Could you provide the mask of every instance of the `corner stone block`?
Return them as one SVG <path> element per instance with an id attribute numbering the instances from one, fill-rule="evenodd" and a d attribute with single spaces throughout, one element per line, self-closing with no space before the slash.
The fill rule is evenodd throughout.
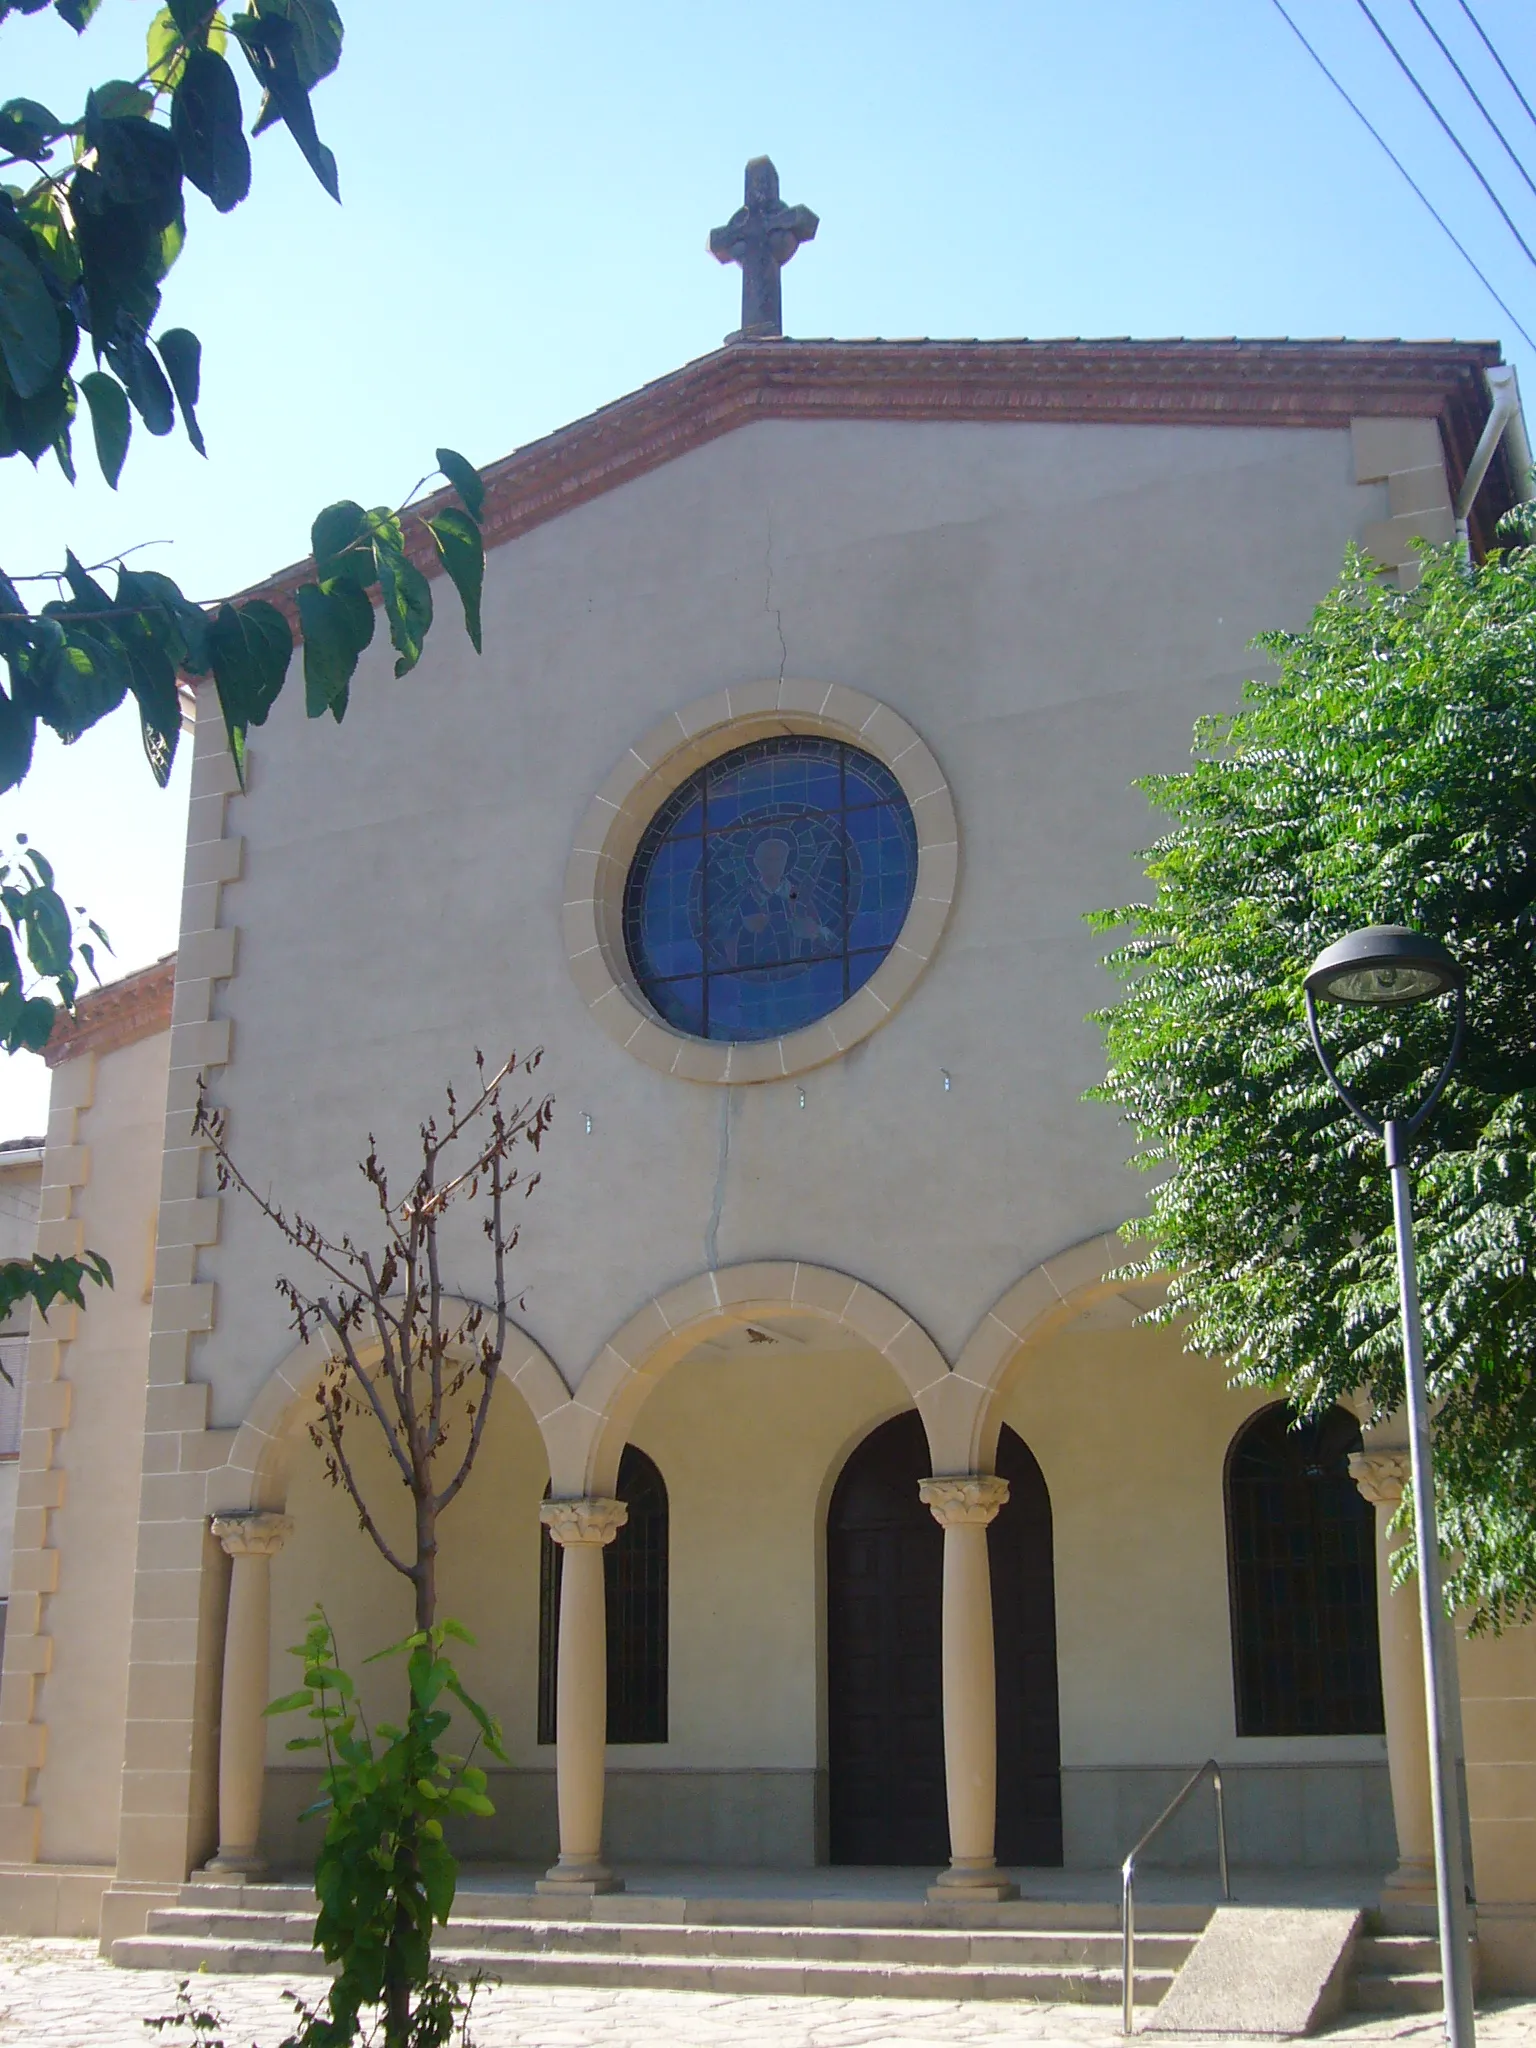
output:
<path id="1" fill-rule="evenodd" d="M 1395 472 L 1417 469 L 1444 462 L 1437 421 L 1426 418 L 1358 417 L 1351 421 L 1351 436 L 1357 483 L 1382 482 Z"/>
<path id="2" fill-rule="evenodd" d="M 41 1383 L 28 1381 L 25 1389 L 23 1407 L 23 1426 L 25 1430 L 65 1430 L 69 1425 L 72 1407 L 72 1383 L 63 1380 Z"/>
<path id="3" fill-rule="evenodd" d="M 35 1242 L 35 1250 L 45 1257 L 79 1257 L 84 1248 L 84 1224 L 82 1220 L 71 1219 L 40 1223 Z"/>
<path id="4" fill-rule="evenodd" d="M 88 1181 L 90 1173 L 90 1149 L 83 1145 L 69 1145 L 51 1148 L 46 1152 L 42 1170 L 42 1186 L 47 1187 L 63 1186 L 70 1187 L 84 1186 Z"/>
<path id="5" fill-rule="evenodd" d="M 18 1475 L 17 1498 L 18 1508 L 56 1509 L 64 1504 L 66 1489 L 66 1475 L 60 1469 L 22 1470 Z M 9 1624 L 14 1627 L 16 1618 L 13 1608 L 8 1617 Z"/>
<path id="6" fill-rule="evenodd" d="M 244 842 L 243 836 L 235 835 L 230 837 L 207 840 L 188 848 L 183 886 L 191 887 L 220 884 L 239 880 L 242 871 Z"/>
<path id="7" fill-rule="evenodd" d="M 211 980 L 230 977 L 234 974 L 236 934 L 232 928 L 190 935 L 184 942 L 178 957 L 177 968 L 177 981 Z"/>
<path id="8" fill-rule="evenodd" d="M 1417 514 L 1429 510 L 1453 510 L 1447 479 L 1443 466 L 1437 463 L 1426 468 L 1394 473 L 1388 479 L 1388 506 L 1391 515 Z"/>
<path id="9" fill-rule="evenodd" d="M 8 1807 L 0 1807 L 0 1864 L 36 1864 L 40 1845 L 41 1809 L 18 1804 Z"/>
<path id="10" fill-rule="evenodd" d="M 42 1724 L 0 1723 L 0 1768 L 28 1770 L 41 1768 L 45 1760 L 47 1741 L 47 1727 Z"/>

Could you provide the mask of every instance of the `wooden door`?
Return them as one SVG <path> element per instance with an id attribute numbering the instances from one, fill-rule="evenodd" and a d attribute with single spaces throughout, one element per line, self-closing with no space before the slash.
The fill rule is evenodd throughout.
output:
<path id="1" fill-rule="evenodd" d="M 827 1531 L 830 1845 L 833 1863 L 941 1865 L 947 1858 L 941 1679 L 942 1532 L 918 1497 L 918 1482 L 931 1471 L 925 1433 L 918 1413 L 910 1410 L 876 1429 L 855 1449 L 838 1480 L 829 1510 Z"/>
<path id="2" fill-rule="evenodd" d="M 918 1483 L 931 1469 L 921 1418 L 911 1411 L 875 1429 L 851 1455 L 833 1491 L 827 1527 L 830 1849 L 833 1863 L 943 1865 L 948 1859 L 943 1753 L 941 1638 L 943 1533 L 918 1496 Z M 1038 1465 L 1020 1439 L 1005 1428 L 996 1469 L 1010 1481 L 1011 1497 L 989 1531 L 998 1671 L 999 1783 L 998 1848 L 1000 1860 L 1018 1863 L 1061 1863 L 1060 1789 L 1050 1503 Z"/>

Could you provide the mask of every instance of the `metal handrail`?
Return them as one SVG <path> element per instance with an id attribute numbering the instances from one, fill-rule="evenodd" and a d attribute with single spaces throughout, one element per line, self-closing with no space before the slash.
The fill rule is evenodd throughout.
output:
<path id="1" fill-rule="evenodd" d="M 1134 1951 L 1135 1939 L 1134 1884 L 1136 1859 L 1168 1821 L 1178 1811 L 1204 1777 L 1211 1774 L 1215 1799 L 1219 1865 L 1224 1898 L 1231 1900 L 1225 1821 L 1222 1773 L 1218 1761 L 1208 1758 L 1191 1776 L 1127 1854 L 1121 1867 L 1122 1883 L 1122 2032 L 1127 2036 L 1134 2034 Z"/>

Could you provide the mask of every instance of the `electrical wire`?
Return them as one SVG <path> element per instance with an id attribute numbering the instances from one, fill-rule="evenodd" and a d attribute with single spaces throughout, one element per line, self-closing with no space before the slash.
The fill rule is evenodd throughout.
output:
<path id="1" fill-rule="evenodd" d="M 1536 341 L 1523 325 L 1505 300 L 1376 126 L 1335 75 L 1280 0 L 1271 0 L 1274 6 L 1328 81 L 1382 149 L 1515 329 L 1530 347 L 1536 350 Z"/>
<path id="2" fill-rule="evenodd" d="M 1472 9 L 1468 0 L 1459 0 L 1463 11 L 1482 41 L 1486 49 L 1533 124 L 1536 125 L 1536 114 Z"/>
<path id="3" fill-rule="evenodd" d="M 1367 0 L 1356 0 L 1356 4 L 1446 135 L 1478 180 L 1531 264 L 1536 268 L 1536 251 L 1532 250 L 1485 175 L 1377 19 Z"/>
<path id="4" fill-rule="evenodd" d="M 1411 7 L 1444 56 L 1529 189 L 1536 195 L 1536 182 L 1484 103 L 1473 84 L 1425 12 L 1419 0 L 1410 0 Z"/>

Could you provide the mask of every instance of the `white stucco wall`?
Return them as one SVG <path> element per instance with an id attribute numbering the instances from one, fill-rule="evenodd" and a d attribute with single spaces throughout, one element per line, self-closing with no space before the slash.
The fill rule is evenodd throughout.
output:
<path id="1" fill-rule="evenodd" d="M 355 1159 L 370 1127 L 397 1154 L 447 1076 L 466 1074 L 471 1049 L 545 1044 L 560 1117 L 519 1259 L 529 1327 L 570 1380 L 646 1296 L 701 1269 L 712 1222 L 718 1263 L 796 1254 L 855 1274 L 899 1301 L 952 1356 L 989 1303 L 1041 1257 L 1120 1221 L 1140 1200 L 1114 1119 L 1078 1100 L 1101 1066 L 1087 1011 L 1109 994 L 1082 911 L 1133 894 L 1150 822 L 1130 778 L 1184 760 L 1195 715 L 1236 701 L 1256 630 L 1302 622 L 1382 491 L 1354 485 L 1348 433 L 1315 430 L 761 422 L 701 448 L 496 550 L 488 564 L 484 661 L 446 616 L 419 671 L 397 683 L 379 646 L 365 659 L 344 732 L 304 724 L 295 690 L 254 738 L 250 794 L 230 800 L 227 830 L 245 837 L 243 877 L 224 891 L 223 922 L 239 927 L 237 974 L 215 996 L 234 1024 L 234 1057 L 217 1082 L 241 1165 L 337 1223 L 363 1217 Z M 726 685 L 782 672 L 852 684 L 893 705 L 935 749 L 960 811 L 963 867 L 955 915 L 935 963 L 903 1009 L 869 1041 L 804 1083 L 724 1091 L 671 1080 L 641 1066 L 597 1030 L 569 978 L 559 927 L 563 872 L 576 822 L 629 743 L 671 710 Z M 278 1249 L 262 1221 L 232 1199 L 201 1269 L 218 1283 L 218 1328 L 196 1351 L 220 1423 L 234 1423 L 290 1340 L 271 1282 Z M 467 1240 L 451 1278 L 477 1293 L 477 1245 Z"/>

